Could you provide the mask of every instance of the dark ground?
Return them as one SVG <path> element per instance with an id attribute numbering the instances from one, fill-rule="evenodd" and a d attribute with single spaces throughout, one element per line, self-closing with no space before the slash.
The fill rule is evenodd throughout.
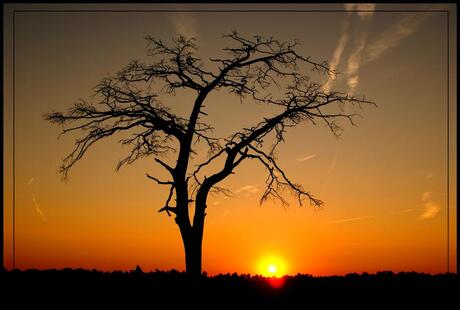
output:
<path id="1" fill-rule="evenodd" d="M 431 275 L 412 272 L 404 273 L 380 272 L 376 274 L 349 274 L 345 276 L 315 277 L 308 275 L 287 276 L 280 280 L 272 280 L 258 276 L 227 274 L 193 279 L 184 274 L 173 270 L 168 272 L 158 271 L 146 273 L 139 269 L 128 272 L 115 271 L 111 273 L 81 269 L 9 271 L 0 272 L 1 298 L 3 304 L 14 305 L 3 309 L 15 309 L 27 305 L 41 308 L 43 306 L 56 306 L 63 309 L 78 307 L 92 308 L 97 305 L 107 308 L 113 306 L 131 309 L 176 309 L 183 305 L 195 310 L 199 306 L 211 309 L 251 307 L 257 309 L 270 308 L 285 309 L 289 308 L 306 309 L 315 307 L 341 309 L 345 306 L 351 306 L 369 309 L 383 308 L 397 309 L 404 307 L 411 310 L 416 306 L 424 306 L 433 305 L 435 309 L 456 308 L 460 294 L 459 276 L 455 274 L 447 274 Z"/>

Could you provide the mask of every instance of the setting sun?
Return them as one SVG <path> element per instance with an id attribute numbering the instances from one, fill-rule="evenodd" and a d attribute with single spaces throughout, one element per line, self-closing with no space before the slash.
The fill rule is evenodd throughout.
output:
<path id="1" fill-rule="evenodd" d="M 278 257 L 271 256 L 265 258 L 260 261 L 258 269 L 260 274 L 266 277 L 281 277 L 285 275 L 286 273 L 286 265 L 283 260 Z"/>
<path id="2" fill-rule="evenodd" d="M 271 263 L 268 267 L 268 271 L 269 273 L 274 275 L 275 274 L 276 274 L 277 269 L 276 265 L 272 264 Z"/>

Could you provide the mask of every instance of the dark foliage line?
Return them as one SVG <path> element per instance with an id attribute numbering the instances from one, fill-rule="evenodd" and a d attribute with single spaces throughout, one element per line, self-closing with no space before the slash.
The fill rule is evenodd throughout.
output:
<path id="1" fill-rule="evenodd" d="M 32 298 L 36 302 L 49 302 L 59 300 L 71 301 L 77 303 L 96 302 L 108 305 L 125 303 L 130 304 L 145 304 L 158 305 L 166 303 L 173 307 L 183 305 L 198 305 L 217 306 L 221 308 L 234 307 L 238 305 L 276 307 L 285 307 L 294 305 L 311 304 L 333 305 L 339 303 L 365 306 L 366 302 L 378 300 L 381 305 L 396 302 L 400 305 L 405 304 L 412 306 L 429 302 L 435 302 L 439 305 L 454 302 L 460 287 L 459 275 L 451 273 L 431 275 L 426 273 L 406 272 L 394 273 L 390 271 L 384 271 L 373 274 L 364 273 L 360 274 L 352 273 L 342 276 L 323 276 L 319 277 L 306 274 L 299 274 L 276 279 L 255 275 L 231 273 L 209 276 L 204 273 L 202 277 L 197 278 L 175 270 L 143 272 L 139 267 L 131 271 L 122 271 L 104 272 L 96 270 L 73 269 L 67 268 L 60 270 L 20 270 L 4 271 L 0 273 L 0 282 L 2 291 L 6 299 L 12 298 L 14 302 L 22 303 L 25 299 L 16 299 L 17 294 Z M 280 285 L 274 286 L 272 281 L 280 281 Z"/>

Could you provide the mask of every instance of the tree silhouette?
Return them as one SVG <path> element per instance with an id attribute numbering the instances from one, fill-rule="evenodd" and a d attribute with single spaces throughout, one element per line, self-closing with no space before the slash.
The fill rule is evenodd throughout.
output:
<path id="1" fill-rule="evenodd" d="M 158 211 L 174 215 L 184 244 L 186 263 L 186 272 L 193 275 L 201 274 L 203 232 L 208 196 L 213 191 L 228 193 L 217 185 L 234 172 L 235 168 L 248 159 L 256 161 L 267 170 L 266 188 L 262 195 L 260 202 L 273 198 L 287 204 L 282 192 L 287 189 L 296 197 L 300 206 L 306 198 L 312 206 L 319 207 L 323 202 L 292 181 L 278 163 L 275 154 L 277 146 L 283 141 L 287 130 L 301 123 L 308 122 L 315 124 L 319 121 L 323 122 L 335 136 L 339 136 L 342 129 L 338 120 L 342 118 L 354 125 L 354 117 L 358 115 L 345 112 L 344 105 L 374 104 L 369 101 L 337 92 L 325 92 L 319 83 L 310 82 L 309 77 L 301 72 L 304 65 L 322 74 L 334 74 L 326 62 L 318 63 L 295 52 L 299 42 L 283 42 L 275 39 L 258 36 L 246 38 L 235 32 L 222 36 L 232 42 L 231 46 L 223 48 L 221 58 L 209 58 L 210 69 L 205 69 L 201 59 L 196 57 L 197 47 L 193 38 L 176 37 L 169 44 L 152 37 L 147 37 L 149 57 L 153 60 L 149 63 L 131 62 L 114 76 L 104 78 L 95 88 L 95 103 L 90 103 L 82 99 L 66 112 L 51 112 L 44 116 L 46 120 L 59 125 L 70 125 L 64 129 L 63 133 L 79 131 L 83 136 L 76 140 L 75 148 L 63 161 L 60 171 L 65 179 L 69 171 L 85 154 L 92 145 L 104 138 L 125 132 L 130 137 L 120 140 L 121 144 L 133 147 L 128 156 L 119 161 L 116 170 L 139 159 L 150 156 L 170 174 L 171 180 L 163 180 L 147 174 L 148 178 L 170 189 L 164 205 Z M 251 127 L 242 129 L 224 138 L 213 136 L 213 126 L 199 119 L 208 116 L 204 109 L 204 103 L 210 92 L 224 90 L 252 103 L 275 107 L 278 112 L 271 116 L 262 119 Z M 174 94 L 187 89 L 195 92 L 190 114 L 187 118 L 176 115 L 166 106 L 160 102 L 160 95 Z M 195 165 L 190 164 L 191 158 L 196 152 L 196 141 L 206 144 L 209 151 L 205 161 Z M 163 156 L 177 154 L 175 165 L 171 165 L 162 160 Z M 271 87 L 276 85 L 282 94 L 276 98 L 272 95 Z M 194 207 L 193 221 L 189 213 L 189 206 Z M 211 168 L 215 171 L 203 173 Z"/>

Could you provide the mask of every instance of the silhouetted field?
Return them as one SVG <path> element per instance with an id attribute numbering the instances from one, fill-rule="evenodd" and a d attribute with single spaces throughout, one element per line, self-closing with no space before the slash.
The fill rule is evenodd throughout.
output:
<path id="1" fill-rule="evenodd" d="M 156 271 L 147 273 L 138 268 L 129 272 L 102 272 L 95 270 L 72 269 L 50 270 L 4 271 L 0 273 L 2 297 L 3 302 L 12 302 L 18 306 L 31 304 L 37 306 L 57 305 L 64 309 L 73 306 L 89 306 L 100 305 L 106 307 L 113 305 L 139 309 L 144 308 L 154 309 L 162 305 L 173 309 L 182 305 L 191 306 L 209 306 L 213 309 L 255 306 L 259 309 L 266 307 L 284 309 L 290 306 L 295 306 L 299 309 L 306 309 L 314 305 L 330 306 L 335 305 L 360 306 L 371 309 L 383 306 L 394 307 L 435 304 L 437 309 L 444 309 L 443 305 L 453 305 L 458 303 L 459 287 L 459 276 L 455 274 L 447 274 L 431 275 L 412 272 L 404 273 L 380 272 L 376 274 L 349 274 L 345 276 L 314 277 L 309 275 L 286 276 L 281 279 L 270 279 L 259 276 L 224 274 L 210 277 L 192 278 L 178 271 Z"/>

